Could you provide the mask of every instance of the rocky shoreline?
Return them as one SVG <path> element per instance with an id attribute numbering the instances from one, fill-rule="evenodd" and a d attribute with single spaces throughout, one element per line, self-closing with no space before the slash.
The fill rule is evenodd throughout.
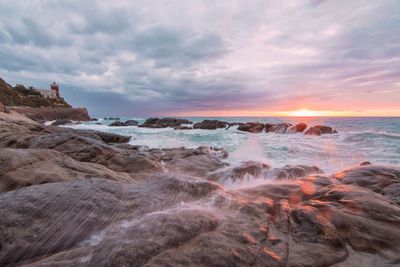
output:
<path id="1" fill-rule="evenodd" d="M 280 168 L 249 160 L 237 166 L 229 166 L 224 159 L 229 155 L 224 149 L 211 147 L 160 149 L 129 145 L 129 137 L 101 132 L 43 125 L 16 113 L 0 113 L 0 215 L 0 266 L 26 265 L 43 266 L 287 266 L 348 266 L 362 260 L 366 266 L 389 266 L 400 263 L 400 168 L 364 163 L 360 166 L 331 175 L 325 174 L 316 166 L 287 166 Z M 303 132 L 308 128 L 303 125 L 265 125 L 245 123 L 237 126 L 249 132 L 273 131 L 278 133 Z M 174 128 L 189 124 L 185 121 L 161 122 L 153 120 L 150 127 L 161 125 Z M 270 181 L 260 185 L 234 186 L 255 176 Z M 327 132 L 324 127 L 310 128 L 306 131 Z M 195 127 L 207 124 L 217 128 L 223 124 L 206 122 Z"/>
<path id="2" fill-rule="evenodd" d="M 206 130 L 227 129 L 231 128 L 233 126 L 238 126 L 237 130 L 244 132 L 255 133 L 259 133 L 263 132 L 270 133 L 286 134 L 303 133 L 306 135 L 314 135 L 318 136 L 324 134 L 334 134 L 339 132 L 328 126 L 320 125 L 312 126 L 308 128 L 308 125 L 304 123 L 299 123 L 295 125 L 288 123 L 276 123 L 276 124 L 256 122 L 246 122 L 232 123 L 216 120 L 204 120 L 200 122 L 194 123 L 188 119 L 165 117 L 167 118 L 149 118 L 139 125 L 138 121 L 130 120 L 124 122 L 118 119 L 107 125 L 120 127 L 127 126 L 136 126 L 144 128 L 166 128 L 170 127 L 176 130 L 185 130 L 202 129 Z"/>

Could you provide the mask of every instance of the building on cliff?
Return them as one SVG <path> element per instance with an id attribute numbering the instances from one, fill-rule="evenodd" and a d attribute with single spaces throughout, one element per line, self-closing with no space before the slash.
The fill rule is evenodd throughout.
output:
<path id="1" fill-rule="evenodd" d="M 44 89 L 38 89 L 34 88 L 42 95 L 43 98 L 60 98 L 60 94 L 59 85 L 57 83 L 53 82 L 50 86 L 50 90 Z"/>

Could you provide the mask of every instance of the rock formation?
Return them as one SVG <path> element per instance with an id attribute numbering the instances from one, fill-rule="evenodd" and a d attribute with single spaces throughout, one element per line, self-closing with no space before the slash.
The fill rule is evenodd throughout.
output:
<path id="1" fill-rule="evenodd" d="M 268 127 L 266 127 L 266 132 L 277 133 L 282 134 L 286 133 L 286 130 L 291 126 L 293 126 L 289 123 L 278 123 L 280 124 L 276 124 L 268 125 Z"/>
<path id="2" fill-rule="evenodd" d="M 124 122 L 122 122 L 118 120 L 115 121 L 108 125 L 111 126 L 136 126 L 138 125 L 138 121 L 134 120 L 128 120 Z"/>
<path id="3" fill-rule="evenodd" d="M 238 128 L 239 131 L 244 131 L 254 133 L 259 133 L 263 131 L 264 127 L 265 127 L 263 123 L 255 122 L 249 122 L 242 125 L 239 125 Z"/>
<path id="4" fill-rule="evenodd" d="M 25 115 L 30 118 L 36 121 L 40 122 L 56 120 L 63 120 L 84 121 L 89 121 L 90 119 L 88 112 L 85 108 L 68 108 L 60 107 L 62 108 L 52 107 L 31 108 L 19 107 L 14 107 L 9 109 Z"/>
<path id="5" fill-rule="evenodd" d="M 214 130 L 220 128 L 225 128 L 229 125 L 227 122 L 216 120 L 204 120 L 201 122 L 195 123 L 193 126 L 194 129 L 201 129 Z"/>
<path id="6" fill-rule="evenodd" d="M 310 127 L 305 133 L 307 135 L 316 135 L 318 136 L 322 134 L 330 134 L 337 133 L 337 131 L 332 129 L 331 127 L 321 125 L 317 125 L 317 126 Z"/>
<path id="7" fill-rule="evenodd" d="M 295 133 L 302 132 L 307 128 L 307 124 L 303 123 L 298 123 L 298 124 L 291 126 L 287 129 L 286 133 Z"/>
<path id="8" fill-rule="evenodd" d="M 274 168 L 264 163 L 250 161 L 231 167 L 223 160 L 228 156 L 225 150 L 206 146 L 193 149 L 180 148 L 155 149 L 127 144 L 129 137 L 93 131 L 76 130 L 64 127 L 44 126 L 20 115 L 2 113 L 0 117 L 0 222 L 0 266 L 7 266 L 289 266 L 351 266 L 362 261 L 364 266 L 388 266 L 400 263 L 400 168 L 375 165 L 362 166 L 325 176 L 317 167 L 297 165 Z M 265 182 L 236 187 L 229 186 L 247 178 Z"/>
<path id="9" fill-rule="evenodd" d="M 156 128 L 162 128 L 171 127 L 173 128 L 181 126 L 183 124 L 192 124 L 192 122 L 186 119 L 172 118 L 149 118 L 141 125 L 139 125 L 139 127 Z"/>

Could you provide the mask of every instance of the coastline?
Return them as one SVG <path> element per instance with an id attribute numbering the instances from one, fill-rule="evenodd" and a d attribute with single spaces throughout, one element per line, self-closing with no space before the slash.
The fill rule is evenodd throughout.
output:
<path id="1" fill-rule="evenodd" d="M 292 166 L 280 167 L 254 161 L 244 161 L 235 166 L 225 161 L 229 154 L 225 149 L 206 146 L 195 148 L 168 148 L 160 149 L 128 144 L 130 138 L 113 133 L 42 125 L 12 111 L 12 114 L 1 113 L 0 126 L 1 214 L 8 214 L 0 219 L 0 225 L 13 227 L 0 227 L 1 244 L 0 257 L 2 264 L 133 265 L 158 265 L 175 264 L 194 265 L 206 262 L 211 266 L 224 265 L 238 266 L 311 265 L 315 266 L 350 263 L 362 255 L 370 263 L 400 263 L 399 231 L 396 226 L 400 220 L 400 168 L 366 163 L 349 170 L 338 170 L 332 175 L 322 173 L 318 166 Z"/>

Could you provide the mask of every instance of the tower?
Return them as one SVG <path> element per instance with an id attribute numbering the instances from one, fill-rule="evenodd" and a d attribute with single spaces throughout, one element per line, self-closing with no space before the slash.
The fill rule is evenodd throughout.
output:
<path id="1" fill-rule="evenodd" d="M 55 95 L 58 99 L 60 96 L 59 89 L 59 85 L 57 83 L 53 82 L 50 86 L 52 93 L 53 91 Z"/>

